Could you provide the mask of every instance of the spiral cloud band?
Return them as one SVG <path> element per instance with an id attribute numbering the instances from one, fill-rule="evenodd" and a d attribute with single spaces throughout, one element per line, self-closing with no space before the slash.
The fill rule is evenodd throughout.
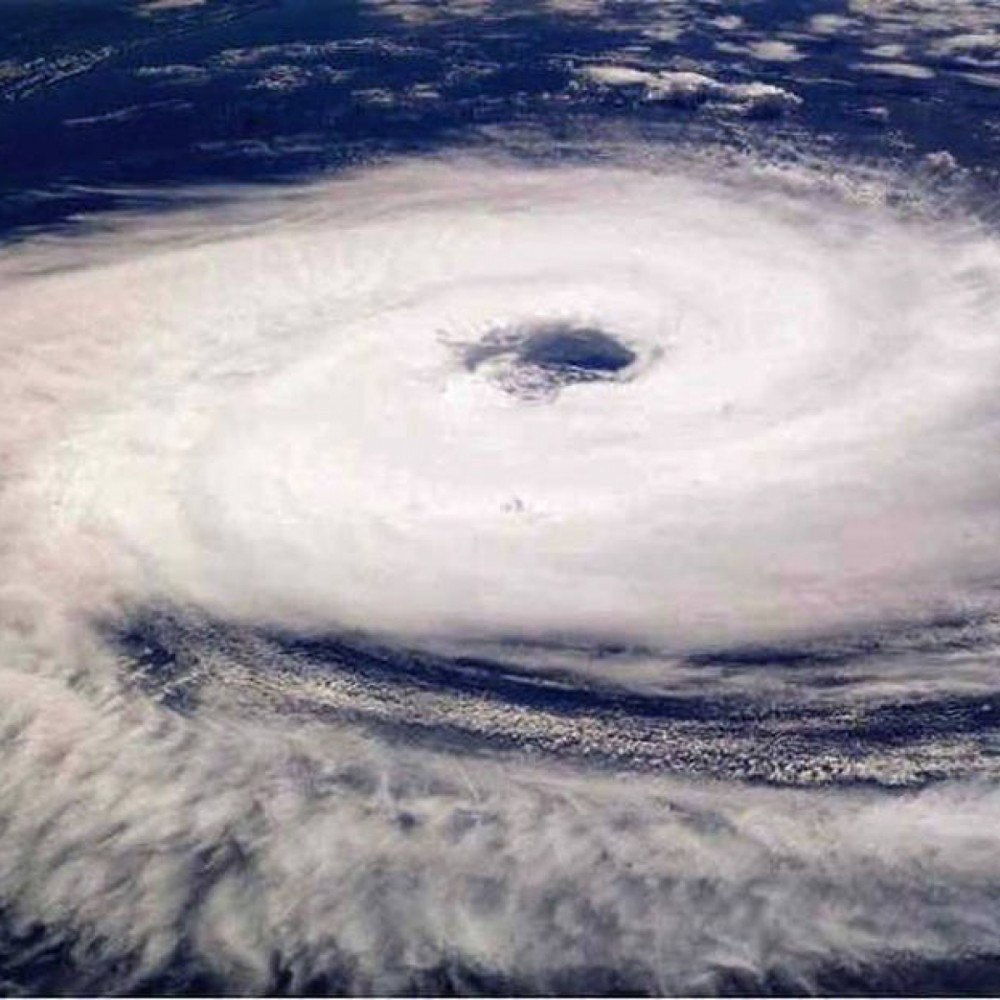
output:
<path id="1" fill-rule="evenodd" d="M 711 990 L 738 983 L 816 989 L 825 973 L 997 956 L 1000 806 L 995 787 L 995 585 L 1000 578 L 998 428 L 1000 242 L 986 222 L 915 199 L 894 208 L 889 184 L 870 174 L 654 159 L 646 163 L 529 167 L 462 159 L 381 167 L 274 198 L 240 197 L 9 249 L 3 261 L 0 724 L 6 767 L 0 782 L 0 945 L 20 955 L 26 938 L 123 989 L 225 983 L 243 990 L 481 988 Z"/>

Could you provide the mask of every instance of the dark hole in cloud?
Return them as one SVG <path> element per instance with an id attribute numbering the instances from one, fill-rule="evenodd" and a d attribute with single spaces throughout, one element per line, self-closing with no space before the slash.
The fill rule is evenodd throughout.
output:
<path id="1" fill-rule="evenodd" d="M 490 331 L 481 341 L 464 347 L 464 359 L 466 370 L 483 372 L 505 391 L 528 399 L 551 399 L 565 386 L 581 382 L 620 381 L 622 374 L 637 361 L 637 354 L 618 338 L 595 327 L 562 322 L 552 322 L 528 326 Z"/>

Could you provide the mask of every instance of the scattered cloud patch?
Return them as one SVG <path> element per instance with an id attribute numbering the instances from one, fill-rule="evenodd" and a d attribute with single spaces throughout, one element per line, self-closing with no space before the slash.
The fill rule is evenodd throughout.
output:
<path id="1" fill-rule="evenodd" d="M 853 68 L 859 71 L 915 80 L 925 80 L 933 78 L 936 74 L 934 70 L 928 66 L 907 62 L 864 62 L 854 64 Z"/>
<path id="2" fill-rule="evenodd" d="M 824 35 L 834 35 L 839 34 L 854 26 L 855 22 L 852 18 L 836 14 L 817 14 L 809 18 L 808 27 L 812 33 Z"/>
<path id="3" fill-rule="evenodd" d="M 770 62 L 796 62 L 806 57 L 792 43 L 782 40 L 773 39 L 750 42 L 745 49 L 755 60 Z"/>
<path id="4" fill-rule="evenodd" d="M 76 127 L 129 122 L 139 118 L 150 111 L 171 109 L 178 110 L 189 108 L 188 102 L 180 100 L 168 100 L 127 106 L 104 113 L 67 119 L 64 124 L 69 127 Z"/>
<path id="5" fill-rule="evenodd" d="M 207 0 L 148 0 L 140 5 L 140 13 L 155 13 L 172 10 L 203 6 L 207 3 Z"/>
<path id="6" fill-rule="evenodd" d="M 711 24 L 723 31 L 732 31 L 740 29 L 744 24 L 743 18 L 737 15 L 723 15 L 712 19 Z"/>
<path id="7" fill-rule="evenodd" d="M 579 75 L 588 82 L 602 89 L 619 89 L 636 91 L 644 101 L 666 103 L 689 108 L 708 103 L 724 105 L 751 114 L 766 114 L 779 113 L 802 104 L 801 98 L 779 87 L 761 82 L 739 83 L 725 83 L 703 74 L 690 71 L 652 71 L 611 64 L 595 64 L 583 68 Z"/>

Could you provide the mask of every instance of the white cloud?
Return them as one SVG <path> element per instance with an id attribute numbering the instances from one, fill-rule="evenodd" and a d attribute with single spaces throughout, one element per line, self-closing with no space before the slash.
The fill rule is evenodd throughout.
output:
<path id="1" fill-rule="evenodd" d="M 418 700 L 451 722 L 452 749 L 420 750 L 401 727 L 389 741 L 351 718 L 421 725 L 402 695 L 315 667 L 307 676 L 256 630 L 267 623 L 312 634 L 354 627 L 419 647 L 430 636 L 465 650 L 488 638 L 554 639 L 574 681 L 600 669 L 593 649 L 604 638 L 676 649 L 823 637 L 947 610 L 995 614 L 997 470 L 983 460 L 995 438 L 1000 247 L 974 221 L 896 216 L 872 176 L 754 164 L 730 167 L 706 157 L 691 171 L 678 161 L 531 170 L 466 161 L 398 165 L 267 200 L 260 192 L 79 237 L 6 248 L 2 257 L 0 559 L 0 891 L 24 921 L 84 933 L 89 961 L 125 993 L 183 943 L 187 967 L 212 969 L 246 992 L 267 991 L 277 955 L 297 988 L 333 966 L 355 991 L 406 991 L 416 975 L 448 963 L 510 976 L 542 992 L 565 970 L 628 968 L 653 992 L 698 992 L 740 969 L 757 983 L 776 970 L 808 991 L 828 962 L 854 969 L 911 956 L 943 961 L 996 946 L 1000 803 L 994 785 L 954 782 L 893 794 L 825 786 L 805 791 L 603 770 L 580 763 L 609 743 L 639 740 L 626 710 L 588 719 L 484 699 Z M 539 318 L 598 325 L 634 345 L 644 360 L 631 382 L 575 385 L 550 405 L 510 397 L 462 364 L 455 346 Z M 897 699 L 922 692 L 990 690 L 991 633 L 973 624 L 966 639 L 931 658 L 918 642 L 853 663 L 853 681 Z M 129 683 L 138 668 L 96 625 L 148 605 L 176 608 L 175 668 L 202 684 L 190 715 L 171 712 Z M 534 760 L 453 749 L 463 737 L 547 738 Z M 951 743 L 939 755 L 961 773 L 989 773 L 974 744 Z M 761 691 L 755 671 L 685 664 L 689 683 L 736 672 L 743 692 Z M 628 78 L 635 86 L 707 86 L 689 76 Z M 673 744 L 667 763 L 682 768 L 694 739 Z"/>
<path id="2" fill-rule="evenodd" d="M 755 81 L 748 83 L 724 83 L 700 73 L 689 71 L 662 71 L 642 70 L 615 64 L 593 64 L 579 69 L 579 76 L 604 88 L 622 88 L 640 90 L 645 100 L 667 102 L 689 107 L 708 102 L 726 105 L 748 112 L 778 112 L 793 108 L 801 103 L 801 99 L 788 91 L 773 85 Z"/>

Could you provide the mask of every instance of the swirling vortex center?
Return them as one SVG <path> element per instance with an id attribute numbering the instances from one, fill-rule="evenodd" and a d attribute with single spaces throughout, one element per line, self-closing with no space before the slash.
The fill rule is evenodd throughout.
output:
<path id="1" fill-rule="evenodd" d="M 637 353 L 618 338 L 594 326 L 555 321 L 526 326 L 492 329 L 481 340 L 463 347 L 463 362 L 466 370 L 483 375 L 504 391 L 523 399 L 552 401 L 564 387 L 579 383 L 626 382 L 638 359 Z"/>

